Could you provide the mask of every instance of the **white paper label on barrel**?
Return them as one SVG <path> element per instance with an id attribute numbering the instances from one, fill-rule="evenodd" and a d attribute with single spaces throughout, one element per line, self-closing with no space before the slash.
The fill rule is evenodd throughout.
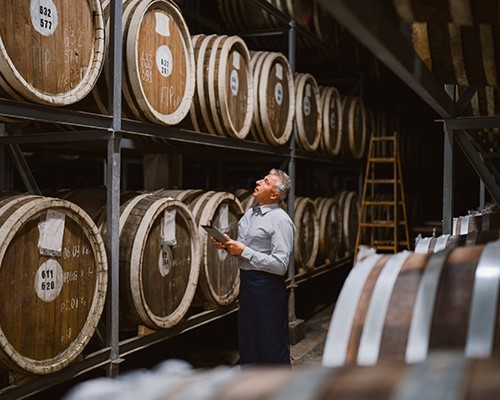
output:
<path id="1" fill-rule="evenodd" d="M 307 84 L 305 88 L 305 93 L 306 97 L 311 97 L 312 93 L 311 85 L 309 84 Z"/>
<path id="2" fill-rule="evenodd" d="M 65 224 L 65 214 L 59 212 L 54 210 L 48 210 L 45 219 L 40 220 L 39 225 L 38 223 L 39 235 L 38 248 L 41 255 L 53 256 L 60 257 L 62 253 L 62 247 Z"/>
<path id="3" fill-rule="evenodd" d="M 156 54 L 156 59 L 157 67 L 160 72 L 162 76 L 167 77 L 171 75 L 173 68 L 173 60 L 171 51 L 169 47 L 165 45 L 158 47 Z"/>
<path id="4" fill-rule="evenodd" d="M 53 0 L 31 0 L 30 5 L 30 15 L 32 24 L 35 30 L 44 36 L 50 36 L 54 34 L 57 28 L 58 22 L 58 12 Z"/>
<path id="5" fill-rule="evenodd" d="M 167 15 L 161 12 L 157 12 L 155 13 L 156 21 L 155 29 L 158 34 L 159 34 L 166 37 L 170 37 L 170 17 Z"/>
<path id="6" fill-rule="evenodd" d="M 229 209 L 227 203 L 222 203 L 218 208 L 218 220 L 216 224 L 220 231 L 224 233 L 229 233 Z M 218 250 L 218 259 L 222 262 L 228 257 L 227 251 L 223 250 Z"/>
<path id="7" fill-rule="evenodd" d="M 62 289 L 63 283 L 63 269 L 57 261 L 53 259 L 49 259 L 42 264 L 38 269 L 35 278 L 34 289 L 40 299 L 45 302 L 50 302 L 56 299 L 59 295 Z"/>
<path id="8" fill-rule="evenodd" d="M 176 209 L 170 210 L 164 210 L 163 222 L 161 226 L 161 238 L 162 244 L 169 246 L 174 246 L 177 244 L 176 237 Z"/>
<path id="9" fill-rule="evenodd" d="M 281 83 L 279 81 L 275 86 L 275 92 L 274 90 L 275 95 L 275 99 L 277 104 L 281 106 L 281 105 L 283 101 L 283 87 Z"/>
<path id="10" fill-rule="evenodd" d="M 283 66 L 281 64 L 277 63 L 276 66 L 276 77 L 280 80 L 284 79 L 283 78 Z"/>
<path id="11" fill-rule="evenodd" d="M 240 54 L 238 52 L 234 52 L 232 53 L 233 59 L 233 66 L 234 68 L 239 70 L 240 68 Z"/>
<path id="12" fill-rule="evenodd" d="M 231 72 L 230 77 L 230 85 L 231 93 L 235 96 L 237 96 L 239 88 L 239 78 L 237 70 L 233 69 Z"/>
<path id="13" fill-rule="evenodd" d="M 311 113 L 311 105 L 309 97 L 305 97 L 303 101 L 303 111 L 306 116 L 309 116 Z"/>

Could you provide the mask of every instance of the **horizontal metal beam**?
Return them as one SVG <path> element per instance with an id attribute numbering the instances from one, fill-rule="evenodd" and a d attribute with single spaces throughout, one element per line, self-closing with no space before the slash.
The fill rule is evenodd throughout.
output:
<path id="1" fill-rule="evenodd" d="M 77 126 L 100 129 L 109 129 L 112 125 L 112 117 L 104 115 L 71 110 L 30 103 L 21 102 L 0 98 L 0 116 L 30 120 L 54 123 L 59 123 Z"/>
<path id="2" fill-rule="evenodd" d="M 473 116 L 469 117 L 461 117 L 443 120 L 445 129 L 460 130 L 481 129 L 500 128 L 500 116 Z"/>
<path id="3" fill-rule="evenodd" d="M 104 131 L 89 131 L 67 132 L 63 132 L 35 134 L 20 134 L 5 136 L 0 136 L 0 145 L 13 144 L 30 144 L 53 143 L 65 143 L 105 141 L 109 139 L 111 132 L 102 130 Z"/>
<path id="4" fill-rule="evenodd" d="M 453 103 L 436 78 L 416 53 L 408 40 L 401 32 L 395 21 L 390 18 L 382 3 L 377 1 L 366 2 L 365 0 L 318 0 L 324 9 L 332 14 L 338 22 L 345 26 L 357 40 L 363 44 L 405 83 L 413 90 L 443 118 L 453 117 Z"/>
<path id="5" fill-rule="evenodd" d="M 474 141 L 467 132 L 458 129 L 455 133 L 455 138 L 469 160 L 476 172 L 479 176 L 487 189 L 498 204 L 500 204 L 500 186 L 494 175 L 489 170 L 481 156 L 481 154 L 475 146 Z"/>

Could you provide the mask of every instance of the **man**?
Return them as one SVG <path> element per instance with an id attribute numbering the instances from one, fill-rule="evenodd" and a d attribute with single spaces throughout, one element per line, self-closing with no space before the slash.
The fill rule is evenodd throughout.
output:
<path id="1" fill-rule="evenodd" d="M 288 328 L 288 305 L 285 281 L 289 261 L 292 254 L 295 234 L 295 226 L 286 212 L 279 207 L 279 202 L 285 199 L 291 187 L 291 180 L 285 172 L 273 168 L 266 177 L 257 181 L 253 194 L 256 204 L 243 215 L 238 226 L 238 240 L 229 240 L 223 244 L 211 238 L 218 249 L 225 248 L 229 254 L 239 258 L 241 284 L 239 297 L 238 332 L 241 365 L 252 364 L 290 364 L 290 358 Z"/>

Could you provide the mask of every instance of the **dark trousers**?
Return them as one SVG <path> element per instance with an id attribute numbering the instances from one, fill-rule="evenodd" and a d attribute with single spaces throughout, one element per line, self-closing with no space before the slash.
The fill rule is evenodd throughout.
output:
<path id="1" fill-rule="evenodd" d="M 241 277 L 239 300 L 240 306 L 238 317 L 238 332 L 240 356 L 240 364 L 290 364 L 290 357 L 288 327 L 288 303 L 285 282 L 285 277 L 260 271 L 252 271 L 240 270 L 240 279 Z"/>

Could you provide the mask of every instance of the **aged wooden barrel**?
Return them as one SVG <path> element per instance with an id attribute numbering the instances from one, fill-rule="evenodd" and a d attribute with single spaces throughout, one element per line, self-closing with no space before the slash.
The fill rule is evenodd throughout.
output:
<path id="1" fill-rule="evenodd" d="M 255 205 L 255 200 L 253 196 L 252 191 L 245 189 L 238 189 L 233 192 L 233 193 L 238 199 L 240 202 L 242 206 L 243 212 L 246 212 L 254 203 Z"/>
<path id="2" fill-rule="evenodd" d="M 103 310 L 107 286 L 107 263 L 104 243 L 94 222 L 81 208 L 65 200 L 29 195 L 20 194 L 0 199 L 0 286 L 3 298 L 0 304 L 0 363 L 7 369 L 36 374 L 48 374 L 61 370 L 77 358 L 85 348 L 95 331 Z"/>
<path id="3" fill-rule="evenodd" d="M 139 397 L 143 400 L 190 398 L 199 398 L 201 392 L 203 398 L 224 400 L 237 399 L 257 400 L 284 399 L 390 400 L 399 399 L 463 399 L 486 400 L 496 399 L 500 390 L 500 363 L 498 359 L 474 360 L 464 358 L 462 354 L 450 351 L 431 354 L 426 361 L 416 365 L 406 365 L 398 363 L 385 363 L 373 368 L 350 366 L 339 368 L 308 366 L 290 369 L 285 367 L 256 367 L 243 370 L 222 366 L 212 369 L 193 369 L 185 362 L 177 360 L 168 360 L 153 370 L 123 376 L 118 380 L 102 379 L 85 382 L 77 386 L 64 400 L 86 400 L 92 396 L 96 398 L 114 398 Z M 147 380 L 147 391 L 144 384 Z"/>
<path id="4" fill-rule="evenodd" d="M 481 246 L 460 247 L 429 254 L 416 254 L 406 251 L 389 256 L 375 255 L 368 256 L 357 263 L 346 280 L 338 299 L 331 322 L 324 351 L 324 365 L 335 366 L 351 363 L 362 365 L 372 365 L 383 360 L 396 360 L 411 363 L 424 361 L 429 351 L 444 349 L 462 351 L 468 357 L 475 358 L 498 357 L 500 353 L 500 331 L 498 327 L 498 288 L 500 280 L 500 240 Z"/>
<path id="5" fill-rule="evenodd" d="M 299 73 L 295 75 L 295 91 L 296 95 L 295 110 L 295 137 L 297 145 L 301 148 L 307 151 L 313 152 L 318 148 L 321 137 L 321 122 L 320 106 L 321 102 L 318 85 L 314 77 L 310 74 Z"/>
<path id="6" fill-rule="evenodd" d="M 336 88 L 332 87 L 320 87 L 320 113 L 322 121 L 321 126 L 321 135 L 320 145 L 322 150 L 328 154 L 334 156 L 339 156 L 340 154 L 342 141 L 342 130 L 341 126 L 342 120 L 342 106 L 340 94 Z"/>
<path id="7" fill-rule="evenodd" d="M 22 0 L 5 0 L 0 15 L 0 95 L 10 97 L 19 100 L 23 99 L 47 105 L 61 106 L 75 103 L 87 95 L 92 89 L 102 69 L 104 48 L 104 22 L 100 0 L 77 0 L 70 2 L 59 0 L 34 1 Z"/>
<path id="8" fill-rule="evenodd" d="M 482 231 L 496 229 L 500 228 L 500 212 L 489 212 L 487 213 L 481 213 L 464 216 L 457 217 L 453 219 L 453 225 L 452 232 L 456 235 L 465 234 L 471 232 L 478 231 Z"/>
<path id="9" fill-rule="evenodd" d="M 415 50 L 426 64 L 434 73 L 443 84 L 457 84 L 461 86 L 468 86 L 475 85 L 497 87 L 499 79 L 496 64 L 497 53 L 495 45 L 500 38 L 500 32 L 494 26 L 483 24 L 472 26 L 460 26 L 456 24 L 414 23 L 412 27 L 412 39 Z"/>
<path id="10" fill-rule="evenodd" d="M 355 249 L 357 235 L 359 222 L 359 216 L 360 212 L 358 202 L 358 195 L 352 191 L 341 191 L 334 196 L 339 204 L 341 217 L 340 218 L 342 229 L 342 248 L 349 253 L 353 253 Z"/>
<path id="11" fill-rule="evenodd" d="M 293 219 L 296 229 L 296 233 L 294 249 L 295 250 L 294 257 L 297 269 L 302 267 L 307 270 L 314 268 L 319 248 L 319 239 L 320 235 L 318 219 L 317 209 L 312 199 L 305 197 L 296 197 L 294 204 L 295 213 Z"/>
<path id="12" fill-rule="evenodd" d="M 479 24 L 498 24 L 500 12 L 499 3 L 495 0 L 454 0 L 436 1 L 414 0 L 389 0 L 398 16 L 403 20 L 410 23 L 415 21 L 424 22 L 443 23 L 441 24 L 452 23 L 468 26 Z"/>
<path id="13" fill-rule="evenodd" d="M 331 264 L 338 258 L 342 237 L 342 229 L 340 213 L 340 206 L 336 198 L 320 197 L 313 200 L 314 201 L 317 211 L 319 227 L 319 244 L 317 260 L 322 263 Z"/>
<path id="14" fill-rule="evenodd" d="M 196 91 L 188 118 L 184 119 L 183 126 L 199 131 L 212 134 L 240 139 L 244 139 L 248 135 L 251 126 L 253 107 L 253 80 L 250 65 L 250 55 L 247 47 L 242 39 L 238 36 L 196 35 L 192 39 L 196 63 Z"/>
<path id="15" fill-rule="evenodd" d="M 122 108 L 126 117 L 133 117 L 164 125 L 175 125 L 181 122 L 188 113 L 192 102 L 195 89 L 195 65 L 193 48 L 188 28 L 178 7 L 174 2 L 166 0 L 125 0 L 123 7 L 123 74 L 122 85 L 124 102 Z M 107 113 L 108 99 L 108 78 L 107 69 L 93 91 L 93 98 L 102 113 Z M 107 21 L 106 28 L 109 33 L 109 0 L 104 0 L 103 4 Z"/>
<path id="16" fill-rule="evenodd" d="M 444 249 L 452 248 L 462 246 L 470 246 L 483 244 L 500 239 L 500 229 L 493 229 L 495 230 L 479 231 L 473 231 L 466 234 L 454 235 L 446 234 L 435 237 L 427 237 L 421 238 L 416 242 L 415 253 L 435 253 Z"/>
<path id="17" fill-rule="evenodd" d="M 243 210 L 240 202 L 232 193 L 209 191 L 207 192 L 200 192 L 196 195 L 184 200 L 194 216 L 198 230 L 198 238 L 201 252 L 199 280 L 195 302 L 207 308 L 226 305 L 235 301 L 239 293 L 239 270 L 237 258 L 231 256 L 224 250 L 216 249 L 205 230 L 198 226 L 203 225 L 214 225 L 235 240 L 238 236 L 238 221 L 243 214 Z M 182 198 L 182 194 L 166 190 L 161 192 L 163 196 L 176 195 Z"/>
<path id="18" fill-rule="evenodd" d="M 251 131 L 252 139 L 274 145 L 282 145 L 288 142 L 292 132 L 295 108 L 295 90 L 293 76 L 287 59 L 282 53 L 266 52 L 252 52 L 250 64 L 253 72 L 254 98 L 253 117 Z"/>
<path id="19" fill-rule="evenodd" d="M 199 275 L 200 249 L 198 238 L 198 229 L 191 212 L 181 201 L 155 194 L 147 193 L 134 197 L 120 206 L 120 311 L 123 328 L 135 328 L 139 325 L 144 325 L 153 329 L 162 329 L 172 327 L 182 319 L 190 306 L 196 290 Z"/>
<path id="20" fill-rule="evenodd" d="M 351 157 L 357 159 L 362 158 L 365 152 L 366 146 L 366 115 L 364 105 L 360 97 L 356 96 L 344 96 L 342 99 L 342 155 L 346 157 Z"/>

